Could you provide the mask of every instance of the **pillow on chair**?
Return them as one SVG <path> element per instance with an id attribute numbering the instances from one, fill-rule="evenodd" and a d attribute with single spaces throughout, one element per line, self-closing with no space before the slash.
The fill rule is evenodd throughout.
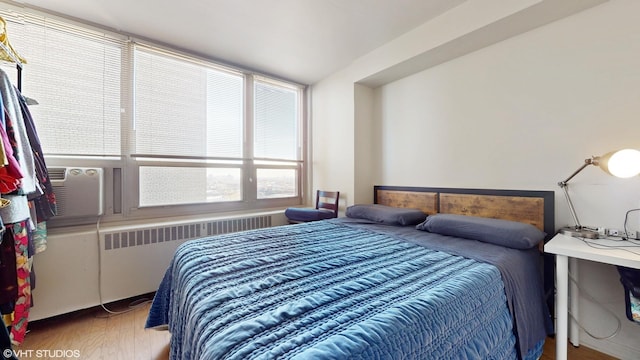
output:
<path id="1" fill-rule="evenodd" d="M 287 208 L 285 211 L 285 215 L 290 221 L 295 222 L 307 222 L 328 219 L 335 217 L 334 211 L 323 209 L 305 208 Z"/>

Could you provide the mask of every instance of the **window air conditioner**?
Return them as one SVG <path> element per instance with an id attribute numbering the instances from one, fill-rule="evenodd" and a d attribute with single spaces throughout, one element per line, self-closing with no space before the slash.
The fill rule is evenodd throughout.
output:
<path id="1" fill-rule="evenodd" d="M 65 167 L 50 167 L 48 171 L 56 198 L 58 212 L 56 218 L 64 218 L 94 216 L 102 215 L 103 211 L 103 168 Z"/>

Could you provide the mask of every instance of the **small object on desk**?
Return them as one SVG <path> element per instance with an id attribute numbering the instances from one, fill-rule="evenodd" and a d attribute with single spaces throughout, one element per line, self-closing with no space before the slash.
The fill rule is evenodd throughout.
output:
<path id="1" fill-rule="evenodd" d="M 582 238 L 593 239 L 597 239 L 601 236 L 597 231 L 591 230 L 578 225 L 573 227 L 566 227 L 559 229 L 559 233 L 569 236 L 573 237 Z"/>

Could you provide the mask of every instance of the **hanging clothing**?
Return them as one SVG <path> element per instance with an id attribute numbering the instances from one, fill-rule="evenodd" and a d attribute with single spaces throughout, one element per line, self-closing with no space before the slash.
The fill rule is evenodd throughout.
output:
<path id="1" fill-rule="evenodd" d="M 0 168 L 0 194 L 7 194 L 15 191 L 19 188 L 23 175 L 18 162 L 14 155 L 13 147 L 8 134 L 6 131 L 6 118 L 4 110 L 0 110 L 0 144 L 3 150 L 4 157 L 2 161 L 6 161 L 5 165 Z M 4 109 L 4 104 L 0 96 L 0 109 Z"/>
<path id="2" fill-rule="evenodd" d="M 15 300 L 18 296 L 17 271 L 14 240 L 12 234 L 6 231 L 4 231 L 2 235 L 2 241 L 0 241 L 0 314 L 9 314 L 13 312 Z"/>
<path id="3" fill-rule="evenodd" d="M 6 327 L 2 326 L 2 328 L 0 331 L 0 348 L 2 352 L 3 359 L 10 360 L 18 360 L 13 351 L 11 342 L 9 334 Z"/>
<path id="4" fill-rule="evenodd" d="M 30 248 L 30 254 L 37 254 L 42 252 L 46 250 L 47 246 L 47 221 L 43 221 L 35 224 L 36 228 L 32 233 L 32 242 L 31 242 L 33 249 Z M 35 287 L 35 276 L 32 277 L 32 289 L 36 288 Z"/>
<path id="5" fill-rule="evenodd" d="M 12 151 L 15 158 L 17 160 L 18 168 L 22 174 L 18 188 L 2 197 L 10 201 L 10 205 L 0 208 L 0 218 L 7 228 L 11 224 L 19 223 L 25 220 L 31 221 L 31 213 L 28 200 L 27 195 L 37 193 L 40 187 L 37 183 L 37 179 L 34 158 L 27 132 L 19 99 L 18 93 L 10 82 L 6 73 L 0 69 L 0 97 L 2 101 L 4 119 L 3 123 L 10 146 L 5 148 L 5 153 L 9 154 Z M 0 137 L 3 131 L 0 128 Z"/>
<path id="6" fill-rule="evenodd" d="M 15 302 L 13 319 L 10 336 L 13 343 L 17 345 L 23 343 L 27 328 L 29 312 L 31 305 L 31 263 L 28 248 L 29 240 L 28 221 L 25 220 L 18 223 L 7 225 L 7 232 L 13 235 L 16 260 L 17 280 L 17 298 Z"/>
<path id="7" fill-rule="evenodd" d="M 44 161 L 39 139 L 35 130 L 35 126 L 25 100 L 19 92 L 10 82 L 5 72 L 0 69 L 0 145 L 5 158 L 0 157 L 0 163 L 6 158 L 6 163 L 0 167 L 0 192 L 4 202 L 9 202 L 7 206 L 0 207 L 0 221 L 5 227 L 0 246 L 0 312 L 7 315 L 3 318 L 6 325 L 11 327 L 9 333 L 12 344 L 19 345 L 24 339 L 27 329 L 29 310 L 32 304 L 31 293 L 35 284 L 35 277 L 32 266 L 33 254 L 46 248 L 46 221 L 56 213 L 55 199 Z M 38 228 L 38 244 L 34 240 L 34 234 Z M 34 224 L 39 217 L 40 223 Z"/>
<path id="8" fill-rule="evenodd" d="M 57 214 L 57 208 L 55 194 L 49 176 L 42 149 L 40 140 L 36 130 L 35 124 L 27 105 L 26 99 L 17 91 L 26 131 L 34 161 L 36 178 L 37 176 L 38 191 L 28 195 L 28 199 L 33 201 L 36 212 L 35 222 L 40 223 L 49 219 Z"/>
<path id="9" fill-rule="evenodd" d="M 25 219 L 30 219 L 30 210 L 28 201 L 27 196 L 23 195 L 5 195 L 4 198 L 11 201 L 10 205 L 0 209 L 0 218 L 6 225 L 19 222 Z"/>
<path id="10" fill-rule="evenodd" d="M 32 304 L 31 297 L 32 285 L 35 286 L 35 278 L 32 269 L 32 256 L 36 250 L 32 235 L 35 229 L 32 225 L 32 219 L 39 216 L 37 209 L 31 212 L 29 200 L 34 200 L 32 208 L 36 207 L 36 201 L 48 192 L 50 188 L 40 145 L 30 113 L 22 96 L 11 83 L 6 73 L 0 68 L 0 195 L 0 230 L 0 309 L 6 325 L 11 327 L 9 332 L 5 326 L 0 334 L 0 344 L 5 354 L 4 358 L 17 359 L 13 354 L 7 355 L 5 350 L 11 350 L 11 344 L 20 344 L 24 339 L 27 329 L 29 310 Z M 5 20 L 0 16 L 0 59 L 18 63 L 18 86 L 21 82 L 22 64 L 27 62 L 12 46 L 8 39 Z M 44 221 L 55 214 L 55 196 L 37 205 Z"/>
<path id="11" fill-rule="evenodd" d="M 25 124 L 17 93 L 10 81 L 7 74 L 0 68 L 0 93 L 4 110 L 6 131 L 12 144 L 14 155 L 18 161 L 21 170 L 23 174 L 19 191 L 22 194 L 28 195 L 36 191 L 37 187 L 37 179 L 33 154 L 29 142 Z"/>

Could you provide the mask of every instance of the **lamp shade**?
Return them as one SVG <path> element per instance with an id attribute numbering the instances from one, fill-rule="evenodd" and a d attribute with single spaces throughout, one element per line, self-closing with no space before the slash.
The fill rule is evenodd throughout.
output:
<path id="1" fill-rule="evenodd" d="M 624 149 L 605 154 L 598 159 L 598 166 L 611 175 L 622 178 L 628 178 L 640 174 L 640 151 L 633 149 Z"/>

